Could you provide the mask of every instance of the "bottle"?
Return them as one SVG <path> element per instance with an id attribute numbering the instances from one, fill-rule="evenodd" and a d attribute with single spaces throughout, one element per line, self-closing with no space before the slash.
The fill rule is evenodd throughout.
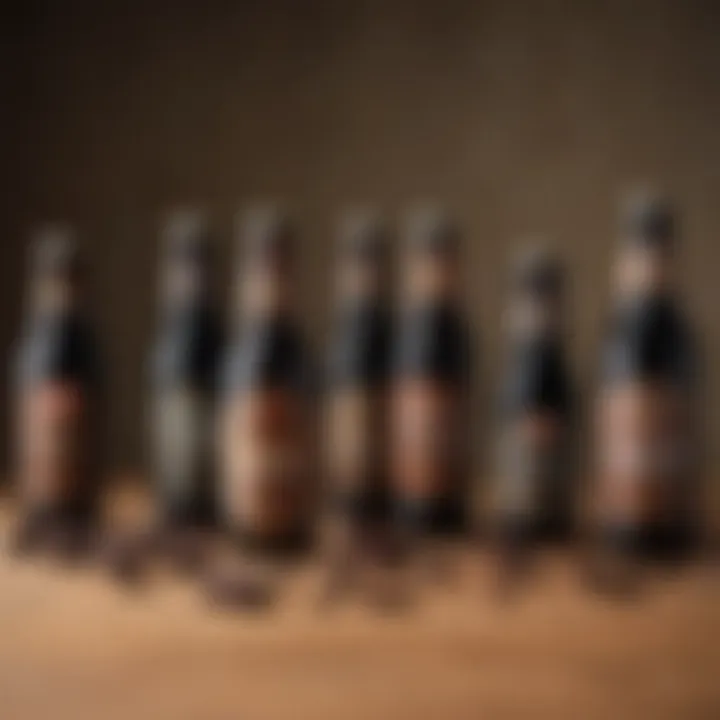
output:
<path id="1" fill-rule="evenodd" d="M 229 349 L 223 370 L 222 384 L 223 396 L 220 421 L 221 483 L 223 519 L 231 536 L 237 538 L 245 548 L 273 554 L 299 551 L 309 546 L 314 495 L 311 463 L 313 439 L 308 364 L 301 332 L 294 314 L 296 306 L 292 294 L 295 253 L 293 229 L 285 216 L 273 208 L 253 208 L 240 224 L 240 237 L 244 253 L 243 271 L 238 274 L 238 296 L 242 304 L 237 334 Z"/>
<path id="2" fill-rule="evenodd" d="M 573 492 L 570 462 L 572 389 L 563 346 L 563 309 L 564 273 L 559 261 L 548 251 L 535 247 L 520 255 L 513 277 L 507 317 L 508 321 L 509 348 L 502 391 L 500 413 L 500 467 L 495 510 L 500 538 L 512 545 L 567 537 L 572 527 Z"/>
<path id="3" fill-rule="evenodd" d="M 469 488 L 468 434 L 470 375 L 469 332 L 459 304 L 459 237 L 457 229 L 445 214 L 432 208 L 423 208 L 411 214 L 406 232 L 402 302 L 392 361 L 391 438 L 390 456 L 392 484 L 400 527 L 414 535 L 430 537 L 455 535 L 466 528 L 468 517 L 467 493 Z"/>
<path id="4" fill-rule="evenodd" d="M 692 391 L 695 362 L 690 330 L 676 300 L 672 275 L 676 219 L 668 202 L 658 195 L 643 193 L 630 200 L 621 225 L 622 242 L 616 264 L 615 305 L 605 346 L 599 414 L 598 460 L 599 466 L 598 510 L 601 533 L 605 546 L 627 556 L 650 558 L 673 556 L 689 548 L 693 532 L 693 469 Z"/>
<path id="5" fill-rule="evenodd" d="M 29 318 L 19 347 L 16 379 L 19 498 L 22 518 L 17 542 L 18 550 L 48 549 L 59 542 L 71 542 L 64 550 L 81 550 L 97 528 L 103 417 L 100 404 L 100 367 L 95 336 L 84 310 L 82 293 L 84 270 L 72 228 L 53 225 L 38 232 L 33 249 Z"/>
<path id="6" fill-rule="evenodd" d="M 371 214 L 348 214 L 344 219 L 340 232 L 340 253 L 337 275 L 337 307 L 330 347 L 328 367 L 329 384 L 327 401 L 325 444 L 330 491 L 342 516 L 358 525 L 382 523 L 388 511 L 388 480 L 385 448 L 389 358 L 390 320 L 386 294 L 387 237 L 379 219 Z"/>
<path id="7" fill-rule="evenodd" d="M 152 353 L 152 454 L 156 493 L 163 524 L 172 527 L 214 525 L 215 499 L 212 436 L 217 379 L 216 374 L 221 341 L 219 325 L 210 292 L 211 252 L 208 223 L 198 211 L 175 212 L 169 217 L 163 231 L 164 255 L 161 271 L 161 314 L 159 334 Z"/>

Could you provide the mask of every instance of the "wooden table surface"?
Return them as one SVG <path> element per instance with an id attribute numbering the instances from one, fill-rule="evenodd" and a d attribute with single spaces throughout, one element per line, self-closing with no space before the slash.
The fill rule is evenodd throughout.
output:
<path id="1" fill-rule="evenodd" d="M 194 583 L 161 577 L 139 593 L 117 587 L 98 569 L 66 569 L 8 559 L 6 552 L 0 560 L 0 719 L 5 720 L 145 720 L 252 720 L 270 718 L 346 720 L 504 718 L 720 719 L 720 619 L 717 578 L 709 564 L 656 578 L 642 598 L 629 602 L 613 601 L 588 594 L 581 586 L 567 557 L 545 556 L 533 588 L 509 605 L 499 604 L 491 595 L 487 560 L 467 555 L 458 560 L 462 570 L 453 587 L 429 587 L 406 612 L 385 613 L 351 601 L 328 612 L 317 611 L 318 572 L 311 567 L 298 570 L 274 610 L 255 616 L 219 612 L 208 607 Z M 2 530 L 7 535 L 9 509 L 3 508 Z"/>

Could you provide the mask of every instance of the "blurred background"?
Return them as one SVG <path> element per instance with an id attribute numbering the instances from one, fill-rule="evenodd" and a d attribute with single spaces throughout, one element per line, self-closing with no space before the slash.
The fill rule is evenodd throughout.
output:
<path id="1" fill-rule="evenodd" d="M 527 233 L 541 233 L 563 252 L 571 273 L 570 345 L 577 378 L 586 392 L 592 387 L 606 308 L 618 195 L 630 182 L 652 180 L 670 192 L 682 213 L 679 262 L 686 307 L 702 342 L 708 374 L 707 409 L 714 467 L 720 462 L 720 338 L 718 272 L 720 261 L 720 5 L 710 0 L 617 0 L 594 2 L 471 0 L 418 1 L 120 2 L 119 1 L 9 2 L 0 20 L 0 348 L 6 373 L 11 343 L 20 331 L 27 237 L 36 221 L 63 219 L 78 225 L 92 268 L 91 300 L 105 348 L 111 380 L 111 469 L 134 470 L 144 461 L 145 359 L 155 330 L 158 232 L 163 213 L 179 205 L 200 204 L 213 215 L 223 264 L 216 283 L 224 301 L 233 253 L 232 218 L 244 201 L 270 197 L 286 202 L 302 229 L 302 304 L 307 330 L 319 352 L 329 318 L 334 230 L 338 210 L 349 203 L 376 203 L 389 214 L 418 199 L 438 199 L 456 214 L 464 229 L 468 259 L 465 296 L 479 346 L 478 372 L 492 393 L 502 358 L 501 313 L 510 252 Z M 0 383 L 0 438 L 8 437 L 7 382 Z M 478 429 L 491 410 L 487 400 L 478 409 Z"/>

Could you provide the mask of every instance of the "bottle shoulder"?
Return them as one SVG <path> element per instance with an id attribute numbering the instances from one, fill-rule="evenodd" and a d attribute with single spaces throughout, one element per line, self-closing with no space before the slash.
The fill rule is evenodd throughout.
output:
<path id="1" fill-rule="evenodd" d="M 232 392 L 239 389 L 247 389 L 255 387 L 284 386 L 297 389 L 307 389 L 309 382 L 309 360 L 302 333 L 297 325 L 289 320 L 276 322 L 256 323 L 244 327 L 230 342 L 222 360 L 221 377 L 221 387 L 224 392 Z"/>
<path id="2" fill-rule="evenodd" d="M 166 319 L 161 325 L 157 338 L 151 349 L 151 371 L 155 382 L 161 384 L 181 382 L 210 387 L 214 383 L 222 342 L 222 335 L 218 320 L 211 311 Z"/>
<path id="3" fill-rule="evenodd" d="M 100 364 L 98 342 L 94 331 L 90 323 L 82 317 L 68 316 L 49 319 L 42 319 L 30 324 L 19 344 L 17 352 L 17 369 L 18 379 L 22 382 L 31 382 L 43 379 L 74 379 L 80 381 L 92 381 L 97 379 Z"/>
<path id="4" fill-rule="evenodd" d="M 466 380 L 470 370 L 471 354 L 469 329 L 465 318 L 457 307 L 446 305 L 440 305 L 411 309 L 399 318 L 397 334 L 393 349 L 392 368 L 394 375 L 420 375 L 454 382 Z"/>
<path id="5" fill-rule="evenodd" d="M 513 413 L 531 410 L 549 409 L 567 416 L 572 409 L 573 384 L 562 344 L 558 342 L 549 342 L 537 341 L 513 347 L 507 360 L 505 381 L 502 390 L 502 403 L 504 411 Z"/>
<path id="6" fill-rule="evenodd" d="M 663 299 L 641 303 L 625 308 L 618 308 L 610 319 L 603 355 L 603 376 L 606 382 L 613 382 L 632 379 L 664 379 L 675 382 L 686 382 L 693 374 L 694 354 L 690 328 L 682 314 L 674 303 Z"/>
<path id="7" fill-rule="evenodd" d="M 361 308 L 354 311 L 342 313 L 336 318 L 327 353 L 327 376 L 331 385 L 344 385 L 348 384 L 375 385 L 384 383 L 388 372 L 391 331 L 390 314 L 379 308 Z"/>

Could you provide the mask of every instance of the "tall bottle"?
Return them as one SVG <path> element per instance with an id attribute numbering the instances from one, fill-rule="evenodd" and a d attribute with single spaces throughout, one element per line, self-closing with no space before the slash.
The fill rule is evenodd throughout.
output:
<path id="1" fill-rule="evenodd" d="M 693 530 L 694 460 L 693 456 L 692 389 L 695 363 L 688 326 L 676 300 L 673 273 L 675 222 L 669 203 L 655 195 L 643 195 L 633 199 L 622 219 L 622 243 L 618 254 L 615 279 L 615 304 L 605 348 L 599 414 L 599 479 L 598 506 L 603 537 L 615 550 L 643 556 L 674 554 L 687 548 Z"/>
<path id="2" fill-rule="evenodd" d="M 162 521 L 170 526 L 211 525 L 214 519 L 215 494 L 211 435 L 217 382 L 216 374 L 220 344 L 220 330 L 210 290 L 211 253 L 208 224 L 199 212 L 188 211 L 173 214 L 168 220 L 163 231 L 164 253 L 161 270 L 161 314 L 159 332 L 152 354 L 152 454 L 156 493 Z"/>
<path id="3" fill-rule="evenodd" d="M 30 284 L 30 312 L 19 348 L 16 379 L 17 401 L 17 470 L 22 519 L 18 541 L 20 549 L 28 549 L 59 539 L 59 532 L 67 541 L 76 529 L 81 535 L 92 531 L 96 525 L 100 484 L 100 453 L 103 442 L 100 400 L 100 375 L 96 339 L 85 312 L 82 294 L 84 270 L 73 232 L 70 228 L 56 226 L 41 231 L 35 241 Z"/>
<path id="4" fill-rule="evenodd" d="M 359 525 L 379 523 L 383 520 L 388 510 L 388 488 L 386 446 L 386 423 L 389 359 L 390 321 L 386 292 L 387 258 L 386 234 L 378 218 L 370 214 L 348 214 L 344 219 L 340 233 L 340 253 L 337 272 L 337 306 L 330 347 L 328 368 L 329 382 L 327 402 L 325 445 L 331 493 L 342 516 Z"/>
<path id="5" fill-rule="evenodd" d="M 513 278 L 507 317 L 509 347 L 500 410 L 500 463 L 495 510 L 499 534 L 511 543 L 563 538 L 571 531 L 574 494 L 571 471 L 571 410 L 572 390 L 563 343 L 563 268 L 552 254 L 539 248 L 533 248 L 520 256 Z"/>
<path id="6" fill-rule="evenodd" d="M 309 399 L 308 367 L 303 339 L 295 316 L 295 303 L 292 290 L 295 254 L 293 229 L 287 219 L 275 209 L 257 208 L 248 213 L 240 225 L 240 237 L 243 247 L 244 261 L 237 288 L 241 306 L 236 336 L 230 347 L 223 371 L 223 400 L 220 418 L 223 516 L 229 532 L 249 548 L 272 551 L 296 551 L 306 546 L 310 538 L 314 492 L 311 468 L 313 438 Z"/>
<path id="7" fill-rule="evenodd" d="M 455 534 L 466 526 L 468 515 L 469 464 L 468 451 L 470 368 L 469 335 L 458 297 L 459 273 L 459 236 L 456 228 L 446 215 L 434 209 L 422 209 L 411 215 L 407 228 L 401 308 L 393 356 L 392 379 L 391 478 L 401 526 L 413 533 L 428 536 Z"/>

